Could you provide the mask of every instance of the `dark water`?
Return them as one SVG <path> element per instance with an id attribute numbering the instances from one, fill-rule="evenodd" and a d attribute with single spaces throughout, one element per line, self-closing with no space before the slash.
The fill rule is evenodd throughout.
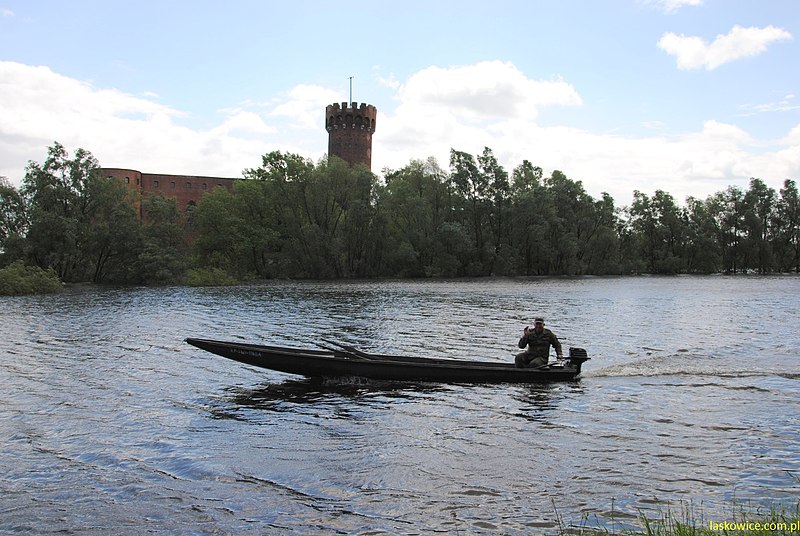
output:
<path id="1" fill-rule="evenodd" d="M 282 283 L 223 289 L 75 289 L 56 297 L 0 298 L 0 532 L 90 534 L 307 534 L 323 532 L 349 534 L 529 534 L 558 532 L 561 526 L 616 528 L 637 525 L 639 515 L 688 511 L 705 520 L 726 521 L 738 504 L 764 508 L 796 504 L 800 491 L 800 277 L 687 277 L 446 282 Z M 586 347 L 592 358 L 580 383 L 526 386 L 461 386 L 348 382 L 315 386 L 295 377 L 247 367 L 197 350 L 182 342 L 187 335 L 308 347 L 321 335 L 376 351 L 510 361 L 522 326 L 541 313 L 566 345 Z"/>

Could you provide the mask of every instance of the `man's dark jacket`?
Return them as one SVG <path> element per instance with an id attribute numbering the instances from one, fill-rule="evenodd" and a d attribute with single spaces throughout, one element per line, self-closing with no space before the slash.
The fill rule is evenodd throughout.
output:
<path id="1" fill-rule="evenodd" d="M 534 330 L 530 330 L 527 336 L 523 336 L 519 341 L 518 346 L 521 348 L 528 346 L 527 352 L 535 358 L 540 357 L 549 358 L 549 348 L 551 345 L 555 348 L 557 355 L 562 355 L 562 346 L 555 334 L 548 329 L 544 328 L 540 334 Z"/>

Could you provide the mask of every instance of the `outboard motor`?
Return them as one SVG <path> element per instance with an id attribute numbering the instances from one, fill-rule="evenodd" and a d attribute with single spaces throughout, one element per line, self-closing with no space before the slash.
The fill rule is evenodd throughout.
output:
<path id="1" fill-rule="evenodd" d="M 569 347 L 569 363 L 576 367 L 577 373 L 580 373 L 582 364 L 589 359 L 586 349 L 574 347 Z"/>

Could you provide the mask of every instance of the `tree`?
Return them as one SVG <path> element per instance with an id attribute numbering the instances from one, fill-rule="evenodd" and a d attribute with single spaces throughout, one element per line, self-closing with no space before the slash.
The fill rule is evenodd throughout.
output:
<path id="1" fill-rule="evenodd" d="M 142 201 L 142 210 L 144 217 L 142 244 L 135 266 L 135 276 L 140 282 L 165 283 L 178 283 L 189 266 L 188 249 L 186 237 L 186 217 L 180 212 L 175 198 L 168 198 L 161 195 L 152 195 Z"/>
<path id="2" fill-rule="evenodd" d="M 520 193 L 515 197 L 512 210 L 512 223 L 514 231 L 514 241 L 513 246 L 516 258 L 516 265 L 515 272 L 527 275 L 550 275 L 555 268 L 557 256 L 553 246 L 552 238 L 556 232 L 552 227 L 558 225 L 556 208 L 551 193 L 547 188 L 540 186 Z"/>
<path id="3" fill-rule="evenodd" d="M 778 260 L 778 266 L 783 271 L 791 271 L 800 272 L 800 195 L 795 181 L 786 179 L 783 187 L 780 191 L 780 197 L 777 201 L 774 218 L 775 236 L 775 249 Z"/>
<path id="4" fill-rule="evenodd" d="M 387 253 L 388 269 L 391 275 L 420 277 L 439 275 L 434 267 L 437 263 L 437 258 L 444 253 L 437 239 L 442 225 L 452 217 L 452 198 L 451 193 L 445 181 L 446 176 L 434 158 L 426 161 L 413 161 L 399 170 L 386 173 L 386 186 L 379 199 L 379 211 L 386 216 L 389 235 L 392 246 Z M 452 261 L 447 261 L 448 271 L 452 271 Z"/>
<path id="5" fill-rule="evenodd" d="M 491 201 L 491 205 L 489 213 L 489 219 L 494 238 L 493 250 L 485 273 L 493 274 L 497 272 L 504 273 L 508 272 L 510 268 L 510 258 L 512 253 L 509 220 L 509 204 L 511 188 L 508 174 L 495 158 L 491 149 L 485 147 L 483 153 L 477 158 L 480 171 L 483 177 L 481 182 L 488 184 L 488 191 Z M 500 269 L 498 270 L 498 258 L 500 262 Z"/>
<path id="6" fill-rule="evenodd" d="M 96 283 L 107 282 L 125 283 L 140 280 L 137 274 L 130 269 L 135 265 L 142 247 L 142 226 L 135 208 L 137 194 L 120 181 L 103 178 L 98 171 L 92 171 L 85 185 L 85 203 L 78 217 L 77 225 L 80 235 L 80 255 L 85 260 L 91 281 Z"/>
<path id="7" fill-rule="evenodd" d="M 245 177 L 262 183 L 238 187 L 235 196 L 241 202 L 246 192 L 254 193 L 258 187 L 261 198 L 247 194 L 253 201 L 238 205 L 240 211 L 246 209 L 246 221 L 249 229 L 239 233 L 239 238 L 245 236 L 257 262 L 267 261 L 272 257 L 282 259 L 282 269 L 294 276 L 323 278 L 332 277 L 349 277 L 368 273 L 371 264 L 368 256 L 373 249 L 370 243 L 375 235 L 371 234 L 371 226 L 376 213 L 373 201 L 378 179 L 364 166 L 351 167 L 337 156 L 324 160 L 317 166 L 297 155 L 272 152 L 263 156 L 261 168 L 245 170 Z"/>
<path id="8" fill-rule="evenodd" d="M 27 227 L 27 215 L 24 199 L 17 189 L 12 186 L 6 177 L 0 176 L 0 268 L 22 255 L 21 254 L 21 241 Z"/>
<path id="9" fill-rule="evenodd" d="M 743 197 L 744 213 L 743 222 L 746 241 L 744 248 L 745 267 L 755 269 L 760 273 L 767 273 L 773 270 L 772 241 L 773 235 L 772 224 L 774 220 L 774 209 L 776 192 L 759 179 L 751 178 L 750 187 Z"/>
<path id="10" fill-rule="evenodd" d="M 334 157 L 321 162 L 316 169 L 318 187 L 331 193 L 332 197 L 324 199 L 325 203 L 324 217 L 317 219 L 325 236 L 330 237 L 333 248 L 329 253 L 329 259 L 335 268 L 335 277 L 365 276 L 368 263 L 369 242 L 375 237 L 369 232 L 375 212 L 373 193 L 377 185 L 377 177 L 363 165 L 349 166 L 344 160 Z"/>
<path id="11" fill-rule="evenodd" d="M 619 249 L 620 245 L 617 233 L 619 219 L 613 198 L 607 193 L 603 193 L 601 199 L 592 203 L 592 208 L 586 221 L 585 244 L 582 255 L 584 273 L 601 275 L 616 274 L 620 273 L 619 256 Z"/>
<path id="12" fill-rule="evenodd" d="M 738 187 L 730 186 L 723 192 L 719 192 L 711 198 L 710 207 L 716 221 L 717 233 L 717 238 L 722 254 L 722 268 L 725 272 L 734 273 L 746 270 L 743 260 L 742 245 L 744 234 L 744 211 L 743 192 Z"/>
<path id="13" fill-rule="evenodd" d="M 86 212 L 91 203 L 88 186 L 91 175 L 99 166 L 93 155 L 79 148 L 72 160 L 62 145 L 57 142 L 48 149 L 48 155 L 42 166 L 32 161 L 27 166 L 22 191 L 29 209 L 30 226 L 26 238 L 26 252 L 32 262 L 42 268 L 52 268 L 63 281 L 81 281 L 87 274 L 88 269 L 82 251 L 85 238 Z"/>
<path id="14" fill-rule="evenodd" d="M 492 256 L 487 249 L 487 244 L 492 245 L 491 237 L 492 231 L 491 227 L 487 228 L 486 224 L 489 217 L 491 204 L 490 199 L 490 175 L 481 172 L 473 155 L 464 152 L 451 149 L 450 158 L 450 182 L 457 196 L 456 200 L 460 202 L 455 209 L 463 212 L 463 217 L 456 218 L 469 229 L 473 242 L 474 254 L 469 256 L 474 260 L 468 269 L 469 275 L 484 275 L 491 266 Z"/>
<path id="15" fill-rule="evenodd" d="M 193 249 L 198 258 L 199 266 L 220 269 L 230 273 L 241 272 L 240 263 L 242 256 L 242 240 L 239 231 L 243 224 L 240 216 L 233 208 L 235 201 L 234 193 L 230 192 L 224 188 L 217 187 L 204 195 L 193 212 L 193 225 L 196 235 L 193 245 Z M 236 183 L 234 191 L 240 187 Z"/>
<path id="16" fill-rule="evenodd" d="M 681 273 L 684 269 L 684 255 L 686 231 L 686 218 L 674 201 L 671 195 L 661 190 L 657 190 L 652 198 L 637 190 L 634 194 L 634 200 L 628 211 L 631 227 L 635 236 L 635 241 L 642 257 L 646 264 L 646 270 L 651 273 Z"/>
<path id="17" fill-rule="evenodd" d="M 63 281 L 86 281 L 102 282 L 111 277 L 113 281 L 124 282 L 128 280 L 128 270 L 136 256 L 140 243 L 140 223 L 135 213 L 133 192 L 120 182 L 100 176 L 98 161 L 87 151 L 78 148 L 71 159 L 61 143 L 55 142 L 42 165 L 32 161 L 27 165 L 22 192 L 29 210 L 29 227 L 24 242 L 25 255 L 32 262 L 42 268 L 52 268 Z"/>
<path id="18" fill-rule="evenodd" d="M 687 241 L 686 258 L 687 270 L 691 272 L 708 273 L 714 273 L 720 271 L 722 264 L 722 255 L 718 239 L 718 226 L 714 216 L 714 200 L 710 198 L 704 201 L 689 197 L 687 201 Z"/>
<path id="19" fill-rule="evenodd" d="M 523 163 L 513 169 L 512 176 L 511 193 L 514 198 L 518 197 L 526 192 L 531 191 L 537 188 L 541 185 L 541 180 L 543 176 L 543 172 L 542 167 L 534 166 L 527 160 L 523 160 Z"/>
<path id="20" fill-rule="evenodd" d="M 613 199 L 608 196 L 598 206 L 585 191 L 581 181 L 570 180 L 562 171 L 555 170 L 543 183 L 549 189 L 555 211 L 555 222 L 551 227 L 552 233 L 551 237 L 556 256 L 555 260 L 554 273 L 577 275 L 586 273 L 588 265 L 587 258 L 593 246 L 593 241 L 599 239 L 598 231 L 605 225 L 614 225 L 613 210 L 609 215 L 605 203 L 611 202 L 613 208 Z"/>

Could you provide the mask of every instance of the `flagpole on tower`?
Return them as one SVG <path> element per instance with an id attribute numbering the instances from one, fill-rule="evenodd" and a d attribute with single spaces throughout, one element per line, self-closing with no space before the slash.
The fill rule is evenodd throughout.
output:
<path id="1" fill-rule="evenodd" d="M 350 90 L 350 99 L 349 101 L 352 105 L 352 92 L 353 76 L 350 76 L 349 78 Z"/>

